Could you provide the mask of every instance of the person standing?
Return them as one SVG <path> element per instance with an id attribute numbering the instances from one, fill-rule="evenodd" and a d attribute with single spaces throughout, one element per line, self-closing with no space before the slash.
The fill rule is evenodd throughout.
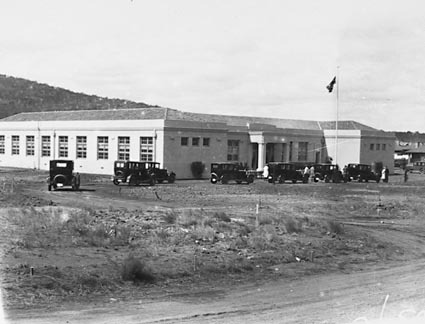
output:
<path id="1" fill-rule="evenodd" d="M 263 169 L 263 178 L 267 180 L 269 176 L 269 166 L 267 165 L 265 165 Z"/>
<path id="2" fill-rule="evenodd" d="M 385 166 L 385 178 L 384 182 L 388 183 L 389 179 L 389 170 L 387 166 Z"/>
<path id="3" fill-rule="evenodd" d="M 313 165 L 312 165 L 309 170 L 310 176 L 311 183 L 312 182 L 316 181 L 315 180 L 315 169 Z"/>
<path id="4" fill-rule="evenodd" d="M 303 172 L 303 181 L 304 183 L 308 183 L 309 175 L 310 177 L 310 170 L 308 166 L 309 165 L 306 165 Z"/>
<path id="5" fill-rule="evenodd" d="M 385 182 L 385 176 L 386 168 L 384 167 L 381 171 L 381 178 L 382 182 Z"/>

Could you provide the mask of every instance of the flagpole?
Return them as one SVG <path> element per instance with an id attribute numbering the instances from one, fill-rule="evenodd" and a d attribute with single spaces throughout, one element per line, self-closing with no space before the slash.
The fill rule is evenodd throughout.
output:
<path id="1" fill-rule="evenodd" d="M 336 81 L 337 79 L 336 86 L 336 114 L 335 133 L 335 160 L 334 164 L 338 164 L 338 131 L 339 111 L 339 85 L 340 81 L 339 74 L 339 66 L 337 66 L 337 70 Z"/>

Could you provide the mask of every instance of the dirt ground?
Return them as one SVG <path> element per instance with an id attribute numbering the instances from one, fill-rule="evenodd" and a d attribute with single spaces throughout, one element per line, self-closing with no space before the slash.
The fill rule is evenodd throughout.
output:
<path id="1" fill-rule="evenodd" d="M 337 323 L 359 321 L 370 322 L 374 319 L 405 316 L 412 318 L 425 317 L 425 285 L 422 279 L 425 272 L 425 219 L 425 175 L 410 174 L 407 184 L 401 175 L 392 175 L 389 183 L 349 183 L 271 184 L 259 179 L 249 185 L 214 185 L 206 181 L 180 181 L 148 187 L 118 187 L 113 185 L 109 177 L 82 175 L 81 191 L 76 192 L 66 189 L 49 192 L 45 183 L 46 173 L 34 170 L 0 170 L 1 268 L 3 307 L 6 318 L 12 323 L 152 323 L 156 322 L 177 323 Z M 124 276 L 129 260 L 141 261 L 142 275 Z"/>

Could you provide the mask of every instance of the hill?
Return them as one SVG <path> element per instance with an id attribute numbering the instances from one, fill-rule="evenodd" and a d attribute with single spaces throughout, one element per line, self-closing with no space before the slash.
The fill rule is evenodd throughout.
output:
<path id="1" fill-rule="evenodd" d="M 158 107 L 142 103 L 119 99 L 113 99 L 73 92 L 62 88 L 54 87 L 25 79 L 12 77 L 4 75 L 0 75 L 0 118 L 2 118 L 22 112 L 47 111 L 74 110 L 101 109 L 114 109 L 148 107 Z"/>

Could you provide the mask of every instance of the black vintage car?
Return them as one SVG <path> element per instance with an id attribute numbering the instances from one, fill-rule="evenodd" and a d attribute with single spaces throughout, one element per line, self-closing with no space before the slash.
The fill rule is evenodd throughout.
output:
<path id="1" fill-rule="evenodd" d="M 157 183 L 161 183 L 165 181 L 169 183 L 174 183 L 176 178 L 176 174 L 171 171 L 170 173 L 167 169 L 163 168 L 160 168 L 160 163 L 158 162 L 142 162 L 145 163 L 145 166 L 148 171 L 148 173 L 153 174 Z"/>
<path id="2" fill-rule="evenodd" d="M 151 185 L 155 185 L 156 180 L 155 176 L 149 168 L 147 167 L 146 162 L 130 161 L 114 161 L 114 175 L 112 178 L 113 184 L 118 185 L 126 183 L 131 186 L 136 186 L 140 185 L 144 183 Z"/>
<path id="3" fill-rule="evenodd" d="M 72 187 L 72 190 L 79 190 L 80 184 L 80 177 L 79 173 L 73 173 L 74 167 L 74 162 L 71 160 L 51 160 L 49 166 L 49 176 L 47 180 L 48 187 L 48 191 L 54 190 L 67 186 Z"/>
<path id="4" fill-rule="evenodd" d="M 343 175 L 338 165 L 322 163 L 323 164 L 315 164 L 313 165 L 314 169 L 314 180 L 315 182 L 322 181 L 329 182 L 331 181 L 337 183 L 342 181 L 343 179 Z"/>
<path id="5" fill-rule="evenodd" d="M 351 163 L 346 166 L 346 167 L 344 171 L 344 180 L 345 182 L 350 181 L 366 182 L 371 181 L 375 181 L 378 183 L 380 180 L 380 173 L 378 172 L 374 172 L 371 165 L 365 164 Z"/>
<path id="6" fill-rule="evenodd" d="M 303 170 L 299 168 L 296 164 L 292 163 L 278 162 L 268 162 L 268 168 L 269 174 L 267 179 L 269 183 L 275 183 L 276 181 L 280 183 L 284 183 L 286 181 L 290 181 L 295 184 L 297 181 L 302 181 L 305 183 L 308 179 L 303 179 Z"/>
<path id="7" fill-rule="evenodd" d="M 222 184 L 226 184 L 230 181 L 234 181 L 239 184 L 245 182 L 248 184 L 254 182 L 255 175 L 244 166 L 237 162 L 224 162 L 220 163 L 211 163 L 211 175 L 210 179 L 211 183 L 215 184 L 220 181 Z"/>

